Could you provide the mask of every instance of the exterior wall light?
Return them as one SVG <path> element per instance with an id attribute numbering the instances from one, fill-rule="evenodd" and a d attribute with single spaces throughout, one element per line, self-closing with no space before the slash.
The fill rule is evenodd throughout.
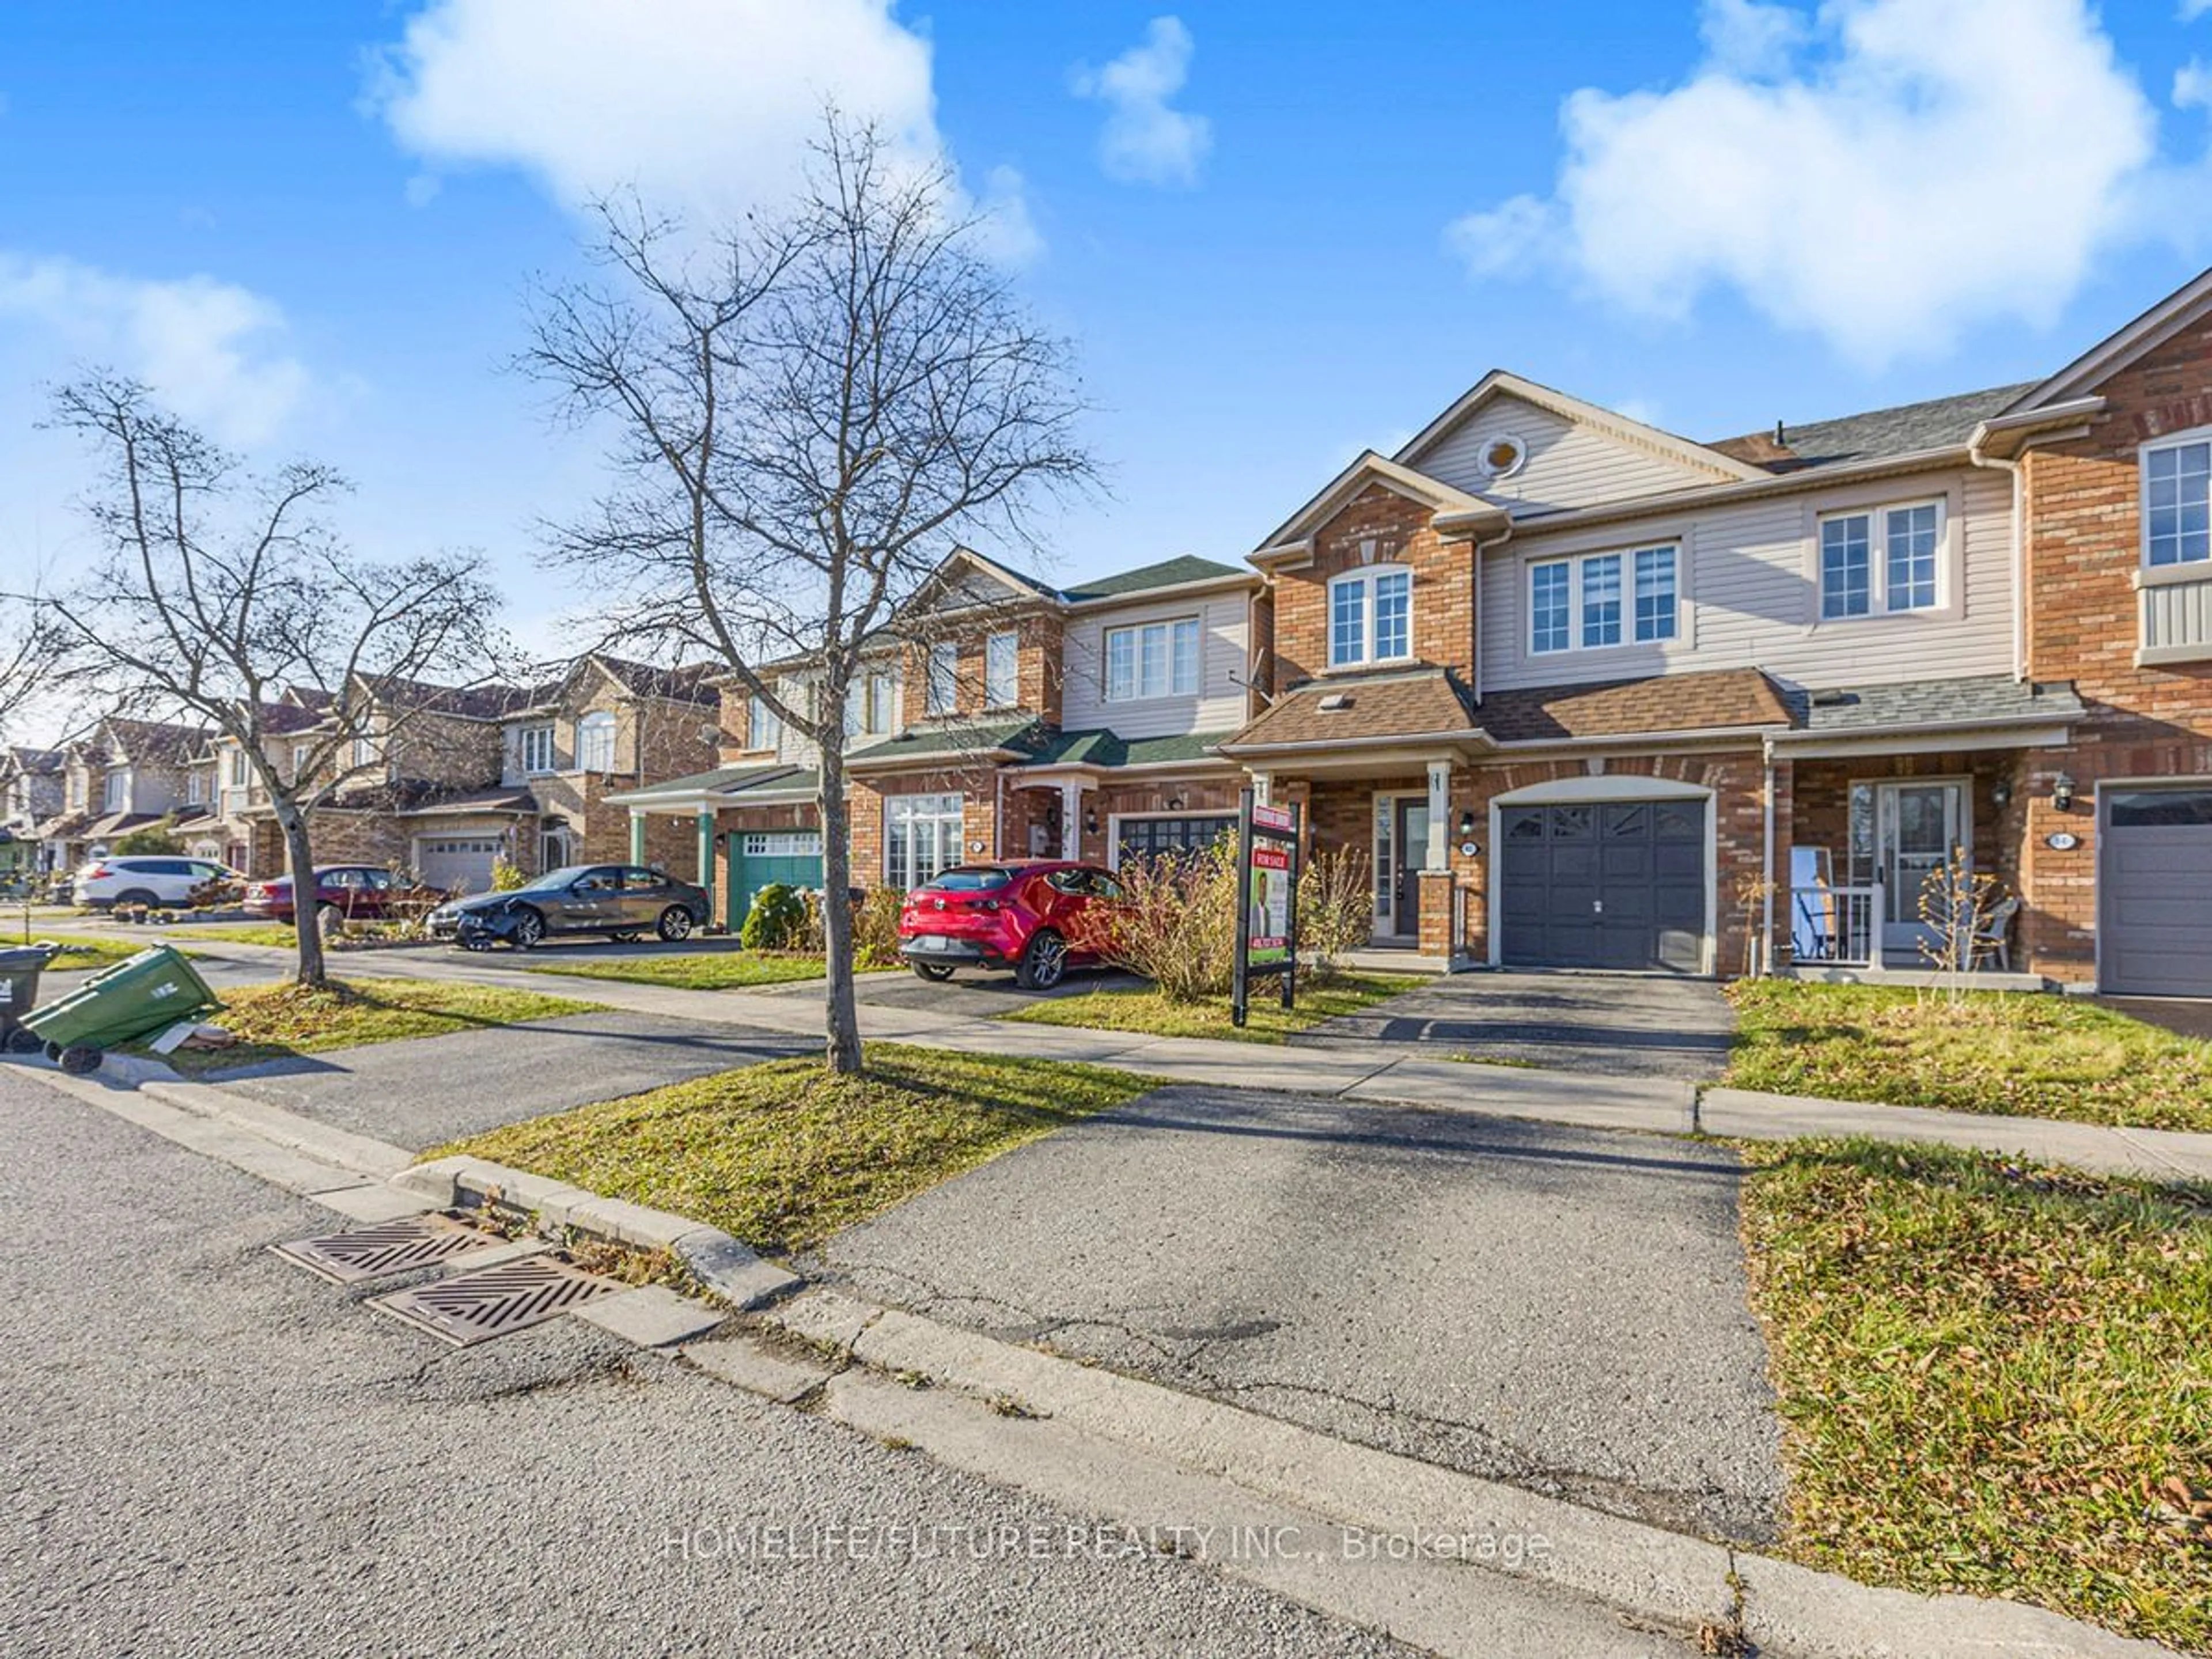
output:
<path id="1" fill-rule="evenodd" d="M 2069 774 L 2061 771 L 2052 781 L 2051 802 L 2056 810 L 2063 812 L 2071 811 L 2075 799 L 2075 782 Z"/>

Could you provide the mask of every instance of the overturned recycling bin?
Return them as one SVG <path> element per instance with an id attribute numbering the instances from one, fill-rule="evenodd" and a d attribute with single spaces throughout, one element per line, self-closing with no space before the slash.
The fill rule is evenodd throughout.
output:
<path id="1" fill-rule="evenodd" d="M 0 1043 L 4 1043 L 27 1014 L 35 1007 L 40 975 L 57 947 L 46 943 L 0 949 Z"/>
<path id="2" fill-rule="evenodd" d="M 94 975 L 74 992 L 37 1008 L 21 1020 L 21 1031 L 36 1038 L 66 1072 L 83 1074 L 98 1067 L 102 1052 L 182 1020 L 192 1018 L 217 1006 L 217 998 L 180 953 L 167 945 L 155 945 Z"/>

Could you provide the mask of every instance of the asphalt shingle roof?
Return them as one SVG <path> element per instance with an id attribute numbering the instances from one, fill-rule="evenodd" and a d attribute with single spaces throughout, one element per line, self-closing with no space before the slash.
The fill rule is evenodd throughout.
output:
<path id="1" fill-rule="evenodd" d="M 1850 688 L 1799 690 L 1786 694 L 1796 726 L 1814 732 L 1863 732 L 1942 724 L 2005 723 L 2017 720 L 2071 720 L 2085 712 L 2070 684 L 2019 682 L 2006 674 Z"/>
<path id="2" fill-rule="evenodd" d="M 1786 727 L 1791 724 L 1790 712 L 1778 688 L 1759 669 L 1745 668 L 1656 676 L 1634 680 L 1493 691 L 1486 696 L 1476 715 L 1484 731 L 1500 743 L 1532 742 L 1574 738 L 1765 726 Z"/>
<path id="3" fill-rule="evenodd" d="M 1783 445 L 1778 448 L 1769 430 L 1717 441 L 1709 447 L 1779 473 L 1845 462 L 1878 459 L 1966 442 L 1978 423 L 2001 412 L 2036 383 L 2025 383 L 1946 397 L 1817 422 L 1783 425 Z"/>
<path id="4" fill-rule="evenodd" d="M 1425 737 L 1442 733 L 1476 735 L 1466 703 L 1444 669 L 1430 668 L 1374 675 L 1339 677 L 1308 682 L 1284 695 L 1228 740 L 1235 747 L 1316 744 L 1335 739 L 1372 739 L 1393 737 Z"/>
<path id="5" fill-rule="evenodd" d="M 1087 765 L 1113 768 L 1174 763 L 1204 759 L 1212 745 L 1225 741 L 1232 734 L 1222 732 L 1129 738 L 1103 729 L 1047 733 L 1043 745 L 1021 763 L 1030 765 Z"/>
<path id="6" fill-rule="evenodd" d="M 1070 604 L 1127 596 L 1146 591 L 1222 578 L 1250 575 L 1250 571 L 1193 556 L 1183 556 L 1099 579 L 1066 589 L 1060 596 Z"/>
<path id="7" fill-rule="evenodd" d="M 848 752 L 848 761 L 872 764 L 890 759 L 1009 751 L 1025 757 L 1045 744 L 1049 731 L 1033 717 L 993 723 L 954 722 L 909 729 L 885 740 Z"/>

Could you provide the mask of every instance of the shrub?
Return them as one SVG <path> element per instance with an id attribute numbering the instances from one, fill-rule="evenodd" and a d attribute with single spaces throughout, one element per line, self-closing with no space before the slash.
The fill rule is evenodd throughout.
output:
<path id="1" fill-rule="evenodd" d="M 904 889 L 885 885 L 867 890 L 860 902 L 854 906 L 852 930 L 854 965 L 857 968 L 888 967 L 897 964 L 897 927 L 905 896 Z"/>
<path id="2" fill-rule="evenodd" d="M 770 884 L 757 891 L 740 929 L 740 944 L 748 950 L 776 951 L 793 949 L 802 943 L 808 923 L 808 907 L 804 896 L 785 884 Z"/>
<path id="3" fill-rule="evenodd" d="M 526 878 L 517 865 L 502 856 L 495 860 L 490 872 L 490 891 L 500 892 L 517 890 L 525 884 Z"/>
<path id="4" fill-rule="evenodd" d="M 1235 925 L 1238 878 L 1235 842 L 1226 839 L 1206 849 L 1122 865 L 1118 878 L 1125 902 L 1086 907 L 1075 943 L 1110 963 L 1152 981 L 1163 995 L 1173 1001 L 1192 1001 L 1228 994 L 1233 974 Z"/>
<path id="5" fill-rule="evenodd" d="M 1370 883 L 1370 861 L 1364 854 L 1347 847 L 1311 856 L 1301 872 L 1297 896 L 1297 922 L 1300 945 L 1310 959 L 1311 972 L 1318 981 L 1336 976 L 1340 957 L 1369 943 L 1373 924 L 1373 896 Z"/>
<path id="6" fill-rule="evenodd" d="M 112 845 L 112 853 L 119 855 L 179 855 L 185 852 L 184 845 L 173 832 L 174 814 L 166 815 L 156 823 L 142 827 L 118 837 Z"/>
<path id="7" fill-rule="evenodd" d="M 224 877 L 210 877 L 195 884 L 188 892 L 186 904 L 191 909 L 208 909 L 227 908 L 241 902 L 244 896 L 244 884 Z"/>

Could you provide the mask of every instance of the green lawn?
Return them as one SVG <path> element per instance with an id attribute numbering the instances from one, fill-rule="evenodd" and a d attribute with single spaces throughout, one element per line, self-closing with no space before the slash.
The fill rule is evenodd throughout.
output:
<path id="1" fill-rule="evenodd" d="M 757 1249 L 781 1254 L 801 1249 L 995 1155 L 1150 1091 L 1158 1080 L 1107 1068 L 871 1044 L 864 1077 L 832 1078 L 814 1058 L 768 1062 L 524 1122 L 433 1150 L 426 1158 L 462 1152 L 720 1226 Z"/>
<path id="2" fill-rule="evenodd" d="M 1725 1082 L 1738 1087 L 1828 1097 L 2181 1130 L 2212 1131 L 2212 1042 L 2185 1038 L 2078 998 L 1999 993 L 1972 993 L 1955 1006 L 1938 994 L 1892 988 L 1762 980 L 1737 981 L 1727 988 L 1741 1025 Z"/>
<path id="3" fill-rule="evenodd" d="M 48 960 L 46 971 L 56 973 L 102 969 L 125 960 L 153 945 L 168 942 L 155 936 L 143 939 L 121 939 L 40 933 L 32 942 L 55 943 L 64 947 Z M 10 939 L 0 942 L 0 950 L 20 948 L 23 940 Z"/>
<path id="4" fill-rule="evenodd" d="M 729 950 L 648 956 L 562 957 L 533 964 L 525 971 L 702 990 L 735 988 L 823 978 L 826 969 L 821 956 Z"/>
<path id="5" fill-rule="evenodd" d="M 1290 1033 L 1308 1028 L 1334 1016 L 1352 1012 L 1425 983 L 1419 975 L 1344 975 L 1325 986 L 1301 985 L 1297 993 L 1297 1007 L 1287 1012 L 1280 1007 L 1279 989 L 1272 981 L 1255 989 L 1245 1028 L 1233 1026 L 1227 996 L 1197 1003 L 1174 1003 L 1156 991 L 1139 989 L 1104 989 L 1041 1000 L 996 1017 L 1006 1020 L 1183 1037 L 1216 1037 L 1264 1043 L 1281 1043 Z"/>
<path id="6" fill-rule="evenodd" d="M 1743 1215 L 1756 1309 L 1766 1326 L 1789 1462 L 1788 1550 L 1806 1564 L 1908 1589 L 2012 1596 L 2198 1651 L 2212 1647 L 2212 1188 L 2191 1192 L 2017 1164 L 1979 1153 L 1863 1141 L 1750 1145 Z"/>
<path id="7" fill-rule="evenodd" d="M 173 943 L 184 939 L 193 942 L 215 941 L 268 945 L 287 949 L 296 948 L 296 933 L 291 926 L 271 922 L 268 923 L 181 923 L 161 932 Z"/>
<path id="8" fill-rule="evenodd" d="M 357 1045 L 445 1035 L 463 1030 L 603 1010 L 600 1004 L 473 984 L 404 979 L 363 978 L 332 981 L 325 989 L 308 990 L 289 983 L 249 986 L 222 993 L 221 1011 L 210 1018 L 240 1036 L 240 1043 L 228 1049 L 176 1053 L 166 1058 L 181 1072 L 196 1073 Z"/>

